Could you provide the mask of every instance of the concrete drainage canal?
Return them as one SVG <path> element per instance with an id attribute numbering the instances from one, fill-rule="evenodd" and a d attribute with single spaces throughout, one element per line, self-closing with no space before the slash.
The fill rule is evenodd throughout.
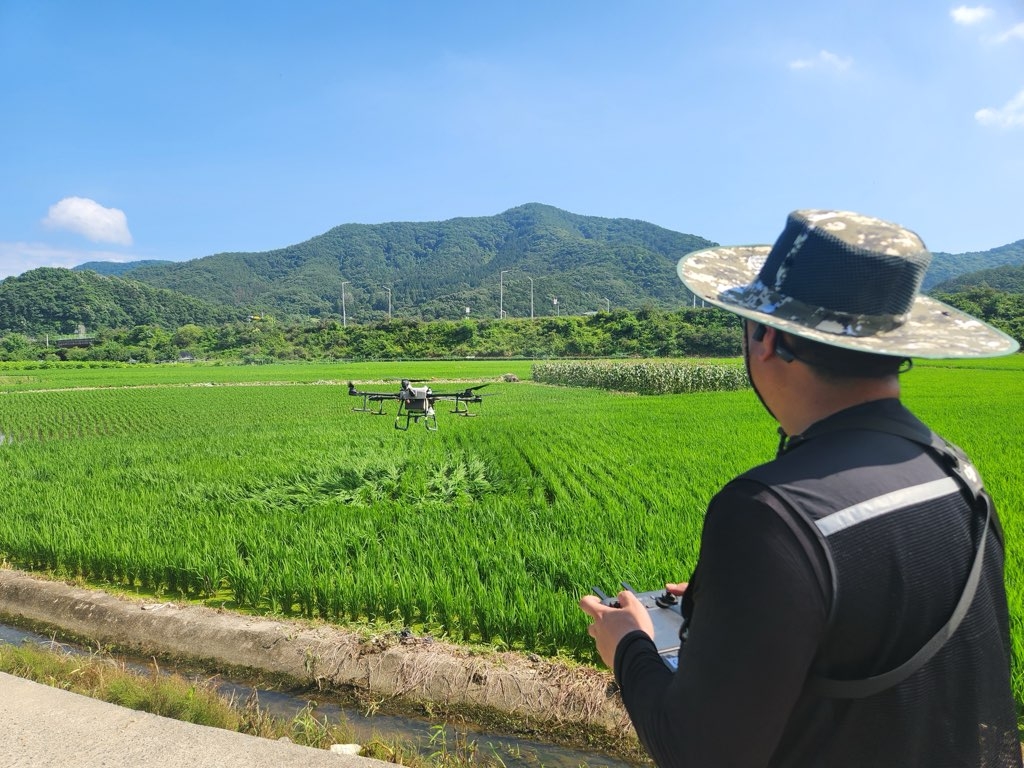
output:
<path id="1" fill-rule="evenodd" d="M 410 693 L 409 699 L 517 712 L 532 722 L 563 722 L 567 729 L 594 731 L 636 742 L 620 703 L 608 687 L 609 676 L 597 670 L 571 668 L 514 654 L 486 654 L 478 658 L 474 653 L 424 641 L 422 648 L 402 637 L 385 640 L 356 636 L 334 628 L 316 627 L 169 603 L 148 604 L 32 577 L 20 572 L 0 569 L 0 617 L 9 616 L 9 623 L 0 623 L 0 643 L 51 643 L 50 627 L 62 637 L 87 638 L 91 647 L 114 647 L 127 666 L 151 673 L 151 655 L 160 657 L 159 669 L 206 680 L 210 669 L 252 669 L 286 679 L 324 682 L 327 690 L 365 689 L 384 699 Z M 598 752 L 577 750 L 461 725 L 439 734 L 439 724 L 415 717 L 375 714 L 331 700 L 325 693 L 292 693 L 256 688 L 244 678 L 216 677 L 221 694 L 244 702 L 255 692 L 263 711 L 291 720 L 315 698 L 317 718 L 344 719 L 359 740 L 374 737 L 416 745 L 424 754 L 431 754 L 440 735 L 452 745 L 460 735 L 476 744 L 481 752 L 494 755 L 511 768 L 602 766 L 628 768 L 632 764 Z M 204 671 L 201 675 L 189 670 L 189 659 L 195 659 Z M 20 628 L 44 625 L 46 634 Z M 185 659 L 179 665 L 166 659 Z"/>

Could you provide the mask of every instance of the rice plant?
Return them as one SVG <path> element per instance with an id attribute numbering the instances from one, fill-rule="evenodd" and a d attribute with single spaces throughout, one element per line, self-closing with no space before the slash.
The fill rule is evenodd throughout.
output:
<path id="1" fill-rule="evenodd" d="M 297 383 L 286 370 L 275 386 L 182 386 L 175 367 L 161 385 L 161 368 L 151 367 L 148 386 L 118 386 L 132 369 L 102 369 L 86 388 L 68 388 L 63 369 L 56 388 L 41 381 L 0 395 L 0 495 L 6 502 L 0 521 L 0 556 L 21 567 L 45 570 L 159 594 L 217 600 L 217 604 L 346 622 L 396 622 L 453 639 L 592 658 L 592 645 L 576 602 L 595 585 L 611 591 L 623 579 L 644 590 L 687 578 L 695 563 L 706 502 L 728 478 L 774 455 L 775 425 L 748 390 L 641 396 L 588 388 L 493 382 L 487 403 L 476 418 L 448 417 L 437 432 L 393 430 L 390 420 L 353 412 L 340 377 Z M 993 494 L 1005 527 L 1018 700 L 1024 702 L 1024 566 L 1016 543 L 1024 540 L 1024 487 L 1020 478 L 1023 357 L 981 366 L 922 365 L 905 376 L 905 400 L 935 429 L 970 452 Z M 386 379 L 393 371 L 365 371 L 364 379 Z M 494 380 L 507 364 L 490 362 Z M 24 372 L 44 379 L 48 370 Z"/>

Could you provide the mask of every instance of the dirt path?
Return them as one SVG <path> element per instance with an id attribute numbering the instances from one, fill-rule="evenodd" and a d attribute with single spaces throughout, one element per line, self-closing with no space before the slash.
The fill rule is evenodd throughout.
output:
<path id="1" fill-rule="evenodd" d="M 517 653 L 479 652 L 426 638 L 418 638 L 395 632 L 372 637 L 313 622 L 251 617 L 223 610 L 164 602 L 143 602 L 47 580 L 16 570 L 0 569 L 0 616 L 49 627 L 79 639 L 131 653 L 196 661 L 208 667 L 269 673 L 302 684 L 314 684 L 356 693 L 362 701 L 378 706 L 388 704 L 462 714 L 473 721 L 491 726 L 502 724 L 507 731 L 551 736 L 553 741 L 574 746 L 600 746 L 618 755 L 633 756 L 638 745 L 609 673 Z"/>

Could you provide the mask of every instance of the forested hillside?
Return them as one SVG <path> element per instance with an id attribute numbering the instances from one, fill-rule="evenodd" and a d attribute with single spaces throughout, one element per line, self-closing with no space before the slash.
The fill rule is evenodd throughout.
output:
<path id="1" fill-rule="evenodd" d="M 1000 291 L 1018 294 L 1024 294 L 1024 265 L 1007 265 L 973 272 L 953 278 L 937 285 L 933 289 L 932 293 L 950 293 L 963 292 L 978 287 L 986 287 Z"/>
<path id="2" fill-rule="evenodd" d="M 941 252 L 934 253 L 932 262 L 923 282 L 922 290 L 930 292 L 941 284 L 967 274 L 1007 265 L 1024 265 L 1024 239 L 982 252 L 970 252 L 959 254 L 952 254 Z"/>
<path id="3" fill-rule="evenodd" d="M 104 261 L 100 262 L 95 261 L 86 263 L 73 267 L 73 271 L 92 271 L 102 275 L 111 276 L 122 276 L 127 272 L 140 267 L 175 263 L 167 260 L 141 260 L 125 263 Z"/>
<path id="4" fill-rule="evenodd" d="M 81 323 L 89 332 L 101 328 L 114 328 L 150 324 L 173 328 L 187 324 L 215 324 L 240 317 L 238 310 L 212 306 L 198 299 L 130 280 L 102 276 L 90 271 L 79 272 L 54 268 L 40 268 L 0 281 L 0 330 L 32 335 L 73 333 Z"/>
<path id="5" fill-rule="evenodd" d="M 581 216 L 549 206 L 530 203 L 491 217 L 459 218 L 441 222 L 342 225 L 303 243 L 263 253 L 225 253 L 185 262 L 133 266 L 124 276 L 158 287 L 170 289 L 214 303 L 290 317 L 341 315 L 341 284 L 345 281 L 345 314 L 363 322 L 387 318 L 390 294 L 392 316 L 429 320 L 470 316 L 495 317 L 501 308 L 511 316 L 529 317 L 532 279 L 534 315 L 577 314 L 615 307 L 638 308 L 644 303 L 668 309 L 686 305 L 689 296 L 674 273 L 677 260 L 687 252 L 713 244 L 700 237 L 673 232 L 642 221 Z"/>

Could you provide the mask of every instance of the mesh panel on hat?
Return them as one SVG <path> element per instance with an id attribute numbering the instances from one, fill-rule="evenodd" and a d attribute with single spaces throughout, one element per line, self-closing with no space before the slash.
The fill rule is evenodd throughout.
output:
<path id="1" fill-rule="evenodd" d="M 834 312 L 856 315 L 903 315 L 909 312 L 930 260 L 930 254 L 922 246 L 917 253 L 902 247 L 900 255 L 886 253 L 887 238 L 894 232 L 906 232 L 881 221 L 873 228 L 853 226 L 840 230 L 841 236 L 821 227 L 810 227 L 801 218 L 791 216 L 784 231 L 769 254 L 760 275 L 762 282 L 777 289 L 779 293 L 813 306 L 822 307 Z M 846 241 L 842 236 L 856 240 L 853 244 Z"/>
<path id="2" fill-rule="evenodd" d="M 827 260 L 827 268 L 813 269 L 790 269 L 781 290 L 809 304 L 828 308 L 834 311 L 854 314 L 877 315 L 887 314 L 902 315 L 909 312 L 927 265 L 919 267 L 906 258 L 868 252 L 858 252 L 840 243 L 833 257 Z M 824 259 L 820 259 L 822 268 L 826 266 Z"/>

